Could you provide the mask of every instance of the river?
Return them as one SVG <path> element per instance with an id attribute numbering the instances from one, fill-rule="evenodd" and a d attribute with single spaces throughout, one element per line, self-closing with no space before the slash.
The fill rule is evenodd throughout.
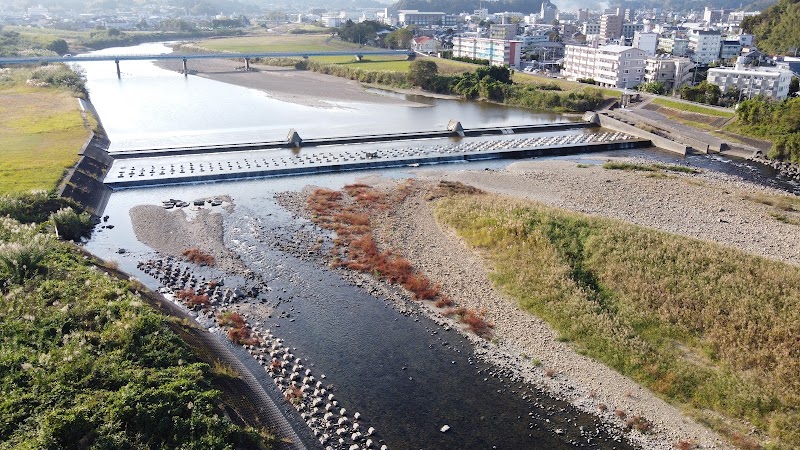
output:
<path id="1" fill-rule="evenodd" d="M 597 419 L 530 386 L 502 375 L 501 371 L 482 362 L 474 353 L 474 347 L 453 331 L 443 329 L 419 313 L 401 314 L 386 301 L 344 281 L 339 273 L 284 251 L 272 244 L 305 224 L 304 220 L 293 217 L 275 203 L 275 192 L 299 189 L 310 184 L 338 189 L 354 180 L 354 174 L 244 181 L 120 191 L 112 194 L 104 213 L 110 218 L 86 245 L 90 251 L 119 263 L 120 268 L 138 277 L 151 288 L 159 288 L 159 282 L 137 268 L 137 262 L 157 257 L 154 251 L 136 239 L 128 211 L 139 204 L 160 204 L 163 199 L 231 196 L 236 209 L 225 214 L 226 244 L 266 281 L 271 294 L 261 299 L 274 308 L 273 318 L 262 318 L 316 374 L 325 374 L 342 407 L 361 413 L 389 449 L 429 448 L 627 448 L 616 430 L 610 432 Z M 412 102 L 429 105 L 425 107 L 348 103 L 319 108 L 283 102 L 258 91 L 160 69 L 149 61 L 123 61 L 122 78 L 117 78 L 113 62 L 83 63 L 92 100 L 112 144 L 111 151 L 178 146 L 278 140 L 292 127 L 311 137 L 321 137 L 376 133 L 391 125 L 395 131 L 443 129 L 452 118 L 458 118 L 466 128 L 570 121 L 567 117 L 479 103 L 409 97 Z M 106 54 L 134 53 L 149 54 L 170 51 L 164 44 L 146 44 L 131 48 L 102 50 Z M 398 170 L 381 172 L 383 176 L 404 177 L 412 175 Z M 254 371 L 265 385 L 272 381 L 255 365 Z M 307 430 L 298 430 L 306 443 L 316 443 Z M 264 229 L 282 230 L 274 236 L 252 231 Z M 486 162 L 486 167 L 497 167 L 499 162 Z M 439 430 L 445 424 L 451 428 L 445 434 Z M 295 415 L 293 423 L 303 424 Z"/>

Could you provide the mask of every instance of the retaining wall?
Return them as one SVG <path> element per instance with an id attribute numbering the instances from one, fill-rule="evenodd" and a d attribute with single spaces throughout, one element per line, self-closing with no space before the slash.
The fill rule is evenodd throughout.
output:
<path id="1" fill-rule="evenodd" d="M 587 112 L 584 116 L 584 120 L 595 123 L 605 128 L 627 133 L 650 141 L 654 146 L 680 154 L 685 156 L 690 147 L 684 144 L 668 139 L 613 118 L 605 114 L 594 112 Z"/>

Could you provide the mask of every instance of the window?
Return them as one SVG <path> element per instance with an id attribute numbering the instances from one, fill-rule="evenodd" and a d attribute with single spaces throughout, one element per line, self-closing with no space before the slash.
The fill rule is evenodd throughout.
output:
<path id="1" fill-rule="evenodd" d="M 625 69 L 624 72 L 625 74 L 629 73 L 628 69 Z"/>

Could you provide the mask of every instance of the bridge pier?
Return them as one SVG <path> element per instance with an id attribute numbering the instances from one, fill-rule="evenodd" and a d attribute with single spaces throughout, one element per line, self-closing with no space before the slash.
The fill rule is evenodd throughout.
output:
<path id="1" fill-rule="evenodd" d="M 118 78 L 121 78 L 120 63 L 119 59 L 115 60 L 116 67 L 116 71 Z"/>
<path id="2" fill-rule="evenodd" d="M 183 72 L 185 76 L 188 76 L 188 74 L 187 59 L 185 58 L 184 57 L 182 61 L 183 63 Z"/>
<path id="3" fill-rule="evenodd" d="M 250 71 L 250 58 L 244 58 L 245 64 L 245 69 L 246 71 Z"/>

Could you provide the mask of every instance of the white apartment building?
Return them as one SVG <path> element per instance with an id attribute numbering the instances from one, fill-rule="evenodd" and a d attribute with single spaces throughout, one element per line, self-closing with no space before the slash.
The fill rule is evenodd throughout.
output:
<path id="1" fill-rule="evenodd" d="M 595 48 L 585 46 L 567 45 L 565 49 L 565 56 L 563 62 L 562 74 L 567 78 L 574 81 L 580 78 L 592 78 L 603 87 L 632 88 L 644 81 L 645 60 L 647 56 L 643 50 L 632 47 L 616 45 L 607 45 Z"/>
<path id="2" fill-rule="evenodd" d="M 735 60 L 741 55 L 742 45 L 738 39 L 736 40 L 725 40 L 721 41 L 720 55 L 720 59 L 724 62 L 730 60 Z"/>
<path id="3" fill-rule="evenodd" d="M 645 51 L 649 56 L 655 55 L 658 44 L 658 34 L 650 32 L 651 33 L 636 31 L 633 36 L 632 46 L 640 49 Z"/>
<path id="4" fill-rule="evenodd" d="M 688 55 L 688 43 L 689 43 L 688 39 L 669 37 L 667 38 L 659 38 L 658 43 L 658 49 L 662 50 L 663 52 L 671 54 L 675 56 L 684 56 Z"/>
<path id="5" fill-rule="evenodd" d="M 692 69 L 696 66 L 689 58 L 681 57 L 677 57 L 665 54 L 648 58 L 645 62 L 645 73 L 644 78 L 646 82 L 663 82 L 668 92 L 679 88 L 692 81 L 693 74 Z"/>
<path id="6" fill-rule="evenodd" d="M 484 59 L 489 60 L 490 64 L 501 66 L 506 65 L 512 68 L 520 69 L 520 61 L 522 41 L 514 40 L 504 40 L 459 36 L 453 37 L 453 56 L 458 57 L 466 57 L 476 59 Z"/>
<path id="7" fill-rule="evenodd" d="M 601 31 L 601 24 L 598 22 L 586 22 L 581 25 L 581 33 L 586 36 L 593 35 L 599 35 Z"/>
<path id="8" fill-rule="evenodd" d="M 793 75 L 792 71 L 785 69 L 767 67 L 749 68 L 744 67 L 741 63 L 737 63 L 735 67 L 722 67 L 709 69 L 707 81 L 720 87 L 723 93 L 730 89 L 735 88 L 741 92 L 742 98 L 750 98 L 758 96 L 763 96 L 777 100 L 783 100 L 787 98 L 791 79 Z"/>
<path id="9" fill-rule="evenodd" d="M 720 50 L 722 39 L 720 31 L 711 30 L 693 29 L 689 35 L 689 41 L 690 57 L 695 63 L 702 64 L 709 64 L 719 59 Z"/>
<path id="10" fill-rule="evenodd" d="M 403 26 L 416 25 L 427 26 L 444 23 L 446 13 L 442 12 L 421 12 L 417 10 L 398 10 L 398 25 Z"/>

